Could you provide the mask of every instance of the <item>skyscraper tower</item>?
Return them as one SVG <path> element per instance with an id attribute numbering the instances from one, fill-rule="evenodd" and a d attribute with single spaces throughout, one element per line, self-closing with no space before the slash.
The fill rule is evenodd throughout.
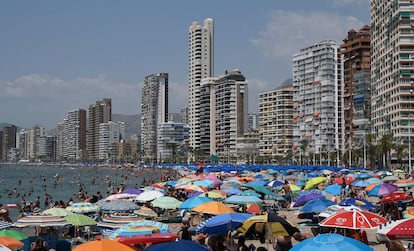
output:
<path id="1" fill-rule="evenodd" d="M 335 41 L 325 40 L 303 49 L 294 55 L 293 62 L 293 104 L 294 110 L 293 117 L 294 121 L 293 132 L 293 149 L 298 155 L 303 154 L 307 155 L 311 152 L 319 156 L 318 160 L 313 158 L 315 164 L 330 164 L 330 153 L 336 152 L 338 161 L 338 151 L 343 151 L 343 105 L 342 101 L 343 89 L 342 75 L 343 63 L 340 56 L 338 59 L 338 46 Z M 299 151 L 305 144 L 307 148 L 306 152 Z"/>
<path id="2" fill-rule="evenodd" d="M 345 141 L 352 145 L 356 146 L 360 144 L 363 136 L 370 133 L 370 95 L 369 91 L 370 87 L 370 81 L 363 81 L 369 79 L 371 65 L 370 64 L 370 27 L 366 25 L 357 31 L 352 29 L 349 31 L 347 36 L 343 41 L 344 43 L 340 45 L 340 54 L 344 56 L 344 99 Z"/>
<path id="3" fill-rule="evenodd" d="M 160 73 L 158 74 L 153 74 L 146 77 L 145 76 L 144 85 L 142 89 L 141 108 L 141 151 L 143 160 L 146 162 L 156 163 L 159 156 L 157 152 L 158 128 L 159 124 L 168 122 L 168 73 Z M 161 155 L 159 159 L 163 159 Z"/>
<path id="4" fill-rule="evenodd" d="M 189 69 L 188 73 L 189 89 L 189 106 L 188 119 L 190 131 L 189 145 L 194 150 L 199 149 L 201 142 L 200 138 L 201 128 L 201 124 L 199 119 L 200 107 L 200 83 L 202 79 L 212 77 L 214 76 L 214 34 L 213 19 L 208 18 L 204 20 L 204 26 L 202 26 L 196 22 L 193 22 L 189 29 Z"/>
<path id="5" fill-rule="evenodd" d="M 410 149 L 408 145 L 409 139 L 413 139 L 412 135 L 414 131 L 414 94 L 412 90 L 414 89 L 414 35 L 413 31 L 414 21 L 414 4 L 412 0 L 387 1 L 379 0 L 371 0 L 371 79 L 372 111 L 371 115 L 372 131 L 378 141 L 385 135 L 392 135 L 396 141 Z"/>
<path id="6" fill-rule="evenodd" d="M 106 123 L 112 120 L 112 110 L 111 99 L 106 98 L 101 101 L 96 101 L 96 103 L 89 106 L 88 128 L 87 135 L 87 149 L 90 160 L 99 160 L 99 125 L 102 123 Z"/>

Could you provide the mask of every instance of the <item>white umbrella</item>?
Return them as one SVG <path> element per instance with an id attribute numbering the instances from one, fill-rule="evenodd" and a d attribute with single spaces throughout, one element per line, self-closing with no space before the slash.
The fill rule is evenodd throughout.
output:
<path id="1" fill-rule="evenodd" d="M 137 201 L 144 202 L 151 201 L 157 198 L 164 196 L 164 194 L 158 191 L 154 190 L 150 191 L 145 191 L 137 196 L 135 199 Z"/>
<path id="2" fill-rule="evenodd" d="M 0 245 L 0 251 L 12 251 L 12 250 L 1 244 Z"/>

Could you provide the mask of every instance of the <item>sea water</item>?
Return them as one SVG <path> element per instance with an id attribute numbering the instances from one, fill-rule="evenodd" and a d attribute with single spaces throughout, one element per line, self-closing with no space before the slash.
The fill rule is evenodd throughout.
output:
<path id="1" fill-rule="evenodd" d="M 80 191 L 89 196 L 94 195 L 99 191 L 104 197 L 118 190 L 121 185 L 127 188 L 137 188 L 141 187 L 143 179 L 142 171 L 135 168 L 119 168 L 97 167 L 43 166 L 12 166 L 0 166 L 0 201 L 4 206 L 7 204 L 21 204 L 23 199 L 27 202 L 34 202 L 37 196 L 40 196 L 41 206 L 40 211 L 44 210 L 48 207 L 44 203 L 45 194 L 49 194 L 52 198 L 49 203 L 52 205 L 57 201 L 63 200 L 66 203 L 71 197 L 74 202 L 79 202 L 77 195 Z M 18 209 L 10 209 L 10 215 L 13 221 L 17 221 L 18 213 Z M 151 173 L 145 172 L 145 177 L 151 177 Z M 155 170 L 152 175 L 157 176 Z M 157 181 L 159 177 L 153 177 Z"/>

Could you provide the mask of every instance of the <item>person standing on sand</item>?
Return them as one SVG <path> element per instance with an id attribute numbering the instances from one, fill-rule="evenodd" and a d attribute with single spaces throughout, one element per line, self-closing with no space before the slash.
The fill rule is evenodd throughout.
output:
<path id="1" fill-rule="evenodd" d="M 285 185 L 283 186 L 284 194 L 284 198 L 286 202 L 286 209 L 289 209 L 291 203 L 292 197 L 292 191 L 290 186 L 288 180 L 285 180 Z"/>

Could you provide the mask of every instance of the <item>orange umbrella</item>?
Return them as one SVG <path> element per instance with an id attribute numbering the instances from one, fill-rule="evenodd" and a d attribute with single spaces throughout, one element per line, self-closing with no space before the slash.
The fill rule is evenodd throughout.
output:
<path id="1" fill-rule="evenodd" d="M 1 244 L 11 249 L 15 249 L 20 248 L 24 246 L 24 243 L 16 239 L 10 237 L 0 236 L 0 244 Z"/>
<path id="2" fill-rule="evenodd" d="M 135 249 L 130 246 L 126 245 L 114 240 L 105 239 L 99 240 L 101 239 L 97 239 L 97 240 L 82 244 L 73 249 L 73 251 L 91 251 L 89 250 L 98 251 L 111 251 L 115 250 L 120 251 L 135 251 Z"/>
<path id="3" fill-rule="evenodd" d="M 201 204 L 194 208 L 192 210 L 196 212 L 217 215 L 225 213 L 229 213 L 234 212 L 234 210 L 225 204 L 220 202 L 214 201 L 210 201 L 212 202 L 208 202 Z"/>
<path id="4" fill-rule="evenodd" d="M 367 186 L 365 189 L 367 192 L 371 191 L 374 187 L 380 184 L 381 183 L 375 182 L 377 183 L 373 183 Z"/>

